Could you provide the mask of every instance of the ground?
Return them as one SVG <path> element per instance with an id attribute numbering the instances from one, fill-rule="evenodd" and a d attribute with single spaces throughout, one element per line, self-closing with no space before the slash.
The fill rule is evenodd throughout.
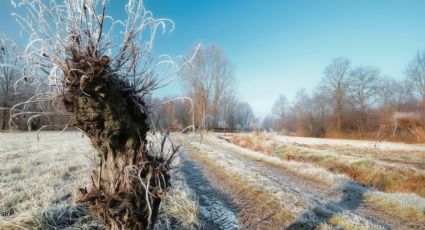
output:
<path id="1" fill-rule="evenodd" d="M 156 229 L 425 229 L 425 146 L 397 143 L 384 143 L 291 137 L 268 133 L 252 134 L 233 134 L 227 135 L 212 133 L 208 134 L 172 134 L 173 142 L 183 145 L 174 165 L 172 187 L 161 206 L 161 213 Z M 91 170 L 98 159 L 87 139 L 80 132 L 42 132 L 38 135 L 34 133 L 0 133 L 0 229 L 24 229 L 28 228 L 49 229 L 101 229 L 100 224 L 91 218 L 87 208 L 74 202 L 77 188 L 90 185 Z"/>

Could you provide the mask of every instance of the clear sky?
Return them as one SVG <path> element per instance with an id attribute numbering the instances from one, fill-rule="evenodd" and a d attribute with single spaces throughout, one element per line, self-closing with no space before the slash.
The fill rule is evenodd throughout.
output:
<path id="1" fill-rule="evenodd" d="M 383 74 L 403 79 L 406 66 L 419 49 L 425 49 L 425 0 L 272 0 L 145 0 L 145 5 L 158 17 L 168 17 L 176 23 L 176 28 L 173 33 L 158 37 L 155 49 L 156 54 L 180 55 L 188 53 L 193 44 L 200 42 L 204 44 L 214 43 L 222 47 L 235 66 L 235 71 L 239 100 L 250 102 L 256 115 L 262 117 L 269 113 L 274 100 L 282 93 L 291 99 L 299 88 L 304 88 L 310 91 L 319 83 L 325 66 L 335 57 L 344 56 L 351 60 L 353 66 L 362 65 L 373 65 L 379 67 Z M 0 29 L 17 38 L 17 26 L 10 14 L 12 10 L 8 0 L 0 0 Z M 168 94 L 179 95 L 183 91 L 177 82 L 155 93 L 160 97 Z M 123 8 L 124 0 L 110 0 L 112 14 L 118 17 L 124 13 Z"/>

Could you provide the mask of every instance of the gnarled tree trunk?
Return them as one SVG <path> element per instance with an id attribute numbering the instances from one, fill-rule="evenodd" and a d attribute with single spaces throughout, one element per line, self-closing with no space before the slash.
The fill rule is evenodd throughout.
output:
<path id="1" fill-rule="evenodd" d="M 71 115 L 72 124 L 82 130 L 89 138 L 99 154 L 100 162 L 93 171 L 91 188 L 81 188 L 79 201 L 91 205 L 94 214 L 102 221 L 107 229 L 153 229 L 161 200 L 165 194 L 169 185 L 169 167 L 171 156 L 164 157 L 163 150 L 164 140 L 160 148 L 151 148 L 151 142 L 147 143 L 147 134 L 149 130 L 145 105 L 141 95 L 147 94 L 157 86 L 155 70 L 163 61 L 157 63 L 151 51 L 157 28 L 165 29 L 167 23 L 174 25 L 169 19 L 155 19 L 150 11 L 145 8 L 142 0 L 128 0 L 125 9 L 128 18 L 124 20 L 115 20 L 105 12 L 109 1 L 103 0 L 64 0 L 60 1 L 28 0 L 21 0 L 19 6 L 24 5 L 27 12 L 25 16 L 17 15 L 17 20 L 30 40 L 24 55 L 30 65 L 28 72 L 42 86 L 35 96 L 23 104 L 24 109 L 31 104 L 48 103 L 49 110 L 39 113 L 45 115 Z M 63 98 L 63 105 L 69 114 L 64 113 L 57 104 L 59 95 Z M 49 78 L 40 77 L 40 69 L 47 73 Z M 19 112 L 13 110 L 14 116 L 18 116 Z M 112 58 L 103 55 L 109 53 Z M 63 74 L 58 74 L 59 68 Z M 50 108 L 57 110 L 52 112 Z"/>
<path id="2" fill-rule="evenodd" d="M 146 135 L 149 129 L 146 121 L 147 117 L 142 100 L 127 83 L 121 80 L 114 74 L 110 75 L 108 66 L 109 58 L 104 55 L 101 59 L 76 57 L 72 60 L 67 60 L 62 67 L 67 84 L 63 102 L 67 110 L 74 115 L 76 126 L 83 130 L 99 153 L 100 163 L 93 172 L 92 179 L 92 188 L 80 189 L 81 195 L 80 202 L 88 203 L 93 207 L 94 213 L 99 219 L 103 221 L 107 229 L 153 229 L 158 212 L 160 202 L 169 184 L 168 165 L 167 160 L 160 157 L 153 157 L 146 145 Z M 78 72 L 70 69 L 80 69 L 87 75 L 82 75 Z"/>

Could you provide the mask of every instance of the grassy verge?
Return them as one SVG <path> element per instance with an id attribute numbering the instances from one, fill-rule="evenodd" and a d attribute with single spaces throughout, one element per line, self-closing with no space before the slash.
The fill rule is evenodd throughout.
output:
<path id="1" fill-rule="evenodd" d="M 275 155 L 283 159 L 288 160 L 311 163 L 332 172 L 345 174 L 355 181 L 363 185 L 374 188 L 380 191 L 389 192 L 403 192 L 414 193 L 425 198 L 425 172 L 401 166 L 391 166 L 388 164 L 383 164 L 379 161 L 367 155 L 358 154 L 354 156 L 345 155 L 335 151 L 312 149 L 303 146 L 280 144 L 276 143 L 266 134 L 260 134 L 258 135 L 235 135 L 228 139 L 232 143 L 251 150 L 263 153 L 267 155 Z"/>
<path id="2" fill-rule="evenodd" d="M 216 152 L 210 154 L 201 149 L 196 148 L 191 150 L 190 157 L 204 166 L 211 180 L 221 187 L 231 197 L 241 206 L 241 213 L 238 215 L 242 218 L 243 227 L 247 229 L 272 229 L 288 227 L 294 228 L 321 229 L 327 229 L 322 227 L 327 226 L 331 229 L 352 229 L 353 225 L 355 229 L 382 229 L 381 226 L 372 223 L 362 217 L 348 213 L 333 210 L 319 204 L 311 203 L 304 193 L 300 193 L 280 187 L 276 184 L 269 184 L 268 180 L 250 168 L 243 167 L 243 162 L 238 163 L 230 159 L 221 158 L 222 153 Z M 330 213 L 332 218 L 328 219 L 322 219 L 322 213 Z M 340 219 L 339 223 L 330 223 L 336 218 Z"/>
<path id="3" fill-rule="evenodd" d="M 366 186 L 374 188 L 380 191 L 389 192 L 403 192 L 414 193 L 422 197 L 425 197 L 425 172 L 394 166 L 383 165 L 378 161 L 369 157 L 356 157 L 340 155 L 335 153 L 315 150 L 309 150 L 302 147 L 283 145 L 279 145 L 275 151 L 276 155 L 286 160 L 291 160 L 295 161 L 312 163 L 318 166 L 326 169 L 332 172 L 341 173 L 345 174 L 355 181 Z"/>
<path id="4" fill-rule="evenodd" d="M 364 188 L 358 188 L 367 190 L 364 195 L 364 201 L 378 210 L 390 216 L 414 222 L 425 222 L 425 199 L 415 194 L 399 193 L 387 193 L 371 190 Z M 227 144 L 227 147 L 232 149 L 242 155 L 256 161 L 291 172 L 301 177 L 315 181 L 324 183 L 332 187 L 342 183 L 346 183 L 349 178 L 348 176 L 329 171 L 322 167 L 319 167 L 313 162 L 286 160 L 281 158 L 281 160 L 274 157 L 244 149 L 234 145 Z M 371 165 L 371 162 L 366 161 L 358 164 L 367 167 Z M 209 141 L 215 142 L 219 140 L 213 138 Z"/>

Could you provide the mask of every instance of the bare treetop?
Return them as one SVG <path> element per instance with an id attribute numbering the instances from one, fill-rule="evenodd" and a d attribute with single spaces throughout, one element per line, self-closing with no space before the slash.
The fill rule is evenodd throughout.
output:
<path id="1" fill-rule="evenodd" d="M 67 0 L 60 4 L 53 0 L 48 2 L 24 0 L 19 5 L 25 5 L 29 11 L 26 16 L 15 14 L 17 21 L 22 27 L 22 33 L 28 35 L 29 43 L 25 50 L 26 55 L 31 64 L 40 67 L 50 68 L 50 75 L 60 80 L 59 69 L 68 68 L 61 60 L 68 59 L 74 60 L 84 57 L 98 58 L 103 57 L 103 61 L 109 63 L 112 73 L 126 79 L 135 87 L 154 87 L 146 83 L 146 77 L 152 70 L 152 48 L 155 36 L 158 28 L 165 32 L 168 24 L 173 31 L 174 25 L 170 19 L 155 19 L 152 13 L 143 6 L 142 1 L 129 0 L 125 7 L 128 16 L 126 20 L 115 19 L 107 14 L 106 6 L 107 0 Z M 71 67 L 68 71 L 74 71 Z"/>
<path id="2" fill-rule="evenodd" d="M 112 76 L 125 82 L 127 87 L 142 96 L 161 86 L 158 76 L 159 69 L 163 66 L 172 66 L 174 74 L 179 70 L 173 59 L 166 55 L 155 58 L 152 51 L 155 35 L 159 32 L 166 32 L 168 27 L 171 32 L 174 28 L 174 24 L 171 20 L 163 18 L 155 19 L 152 13 L 145 8 L 141 0 L 129 0 L 125 6 L 127 19 L 115 19 L 107 13 L 108 0 L 65 0 L 62 4 L 54 0 L 47 1 L 37 0 L 23 0 L 18 4 L 11 2 L 17 7 L 24 7 L 27 15 L 13 14 L 22 28 L 21 34 L 28 37 L 29 41 L 25 49 L 24 56 L 28 63 L 27 72 L 18 80 L 18 84 L 31 79 L 33 83 L 39 85 L 37 94 L 26 102 L 18 104 L 12 108 L 12 119 L 23 114 L 48 115 L 66 115 L 61 108 L 61 98 L 65 98 L 65 106 L 72 101 L 70 89 L 87 94 L 82 88 L 88 78 L 99 76 Z M 40 102 L 49 102 L 53 111 L 34 112 L 24 111 L 22 107 L 28 104 L 36 104 Z"/>

